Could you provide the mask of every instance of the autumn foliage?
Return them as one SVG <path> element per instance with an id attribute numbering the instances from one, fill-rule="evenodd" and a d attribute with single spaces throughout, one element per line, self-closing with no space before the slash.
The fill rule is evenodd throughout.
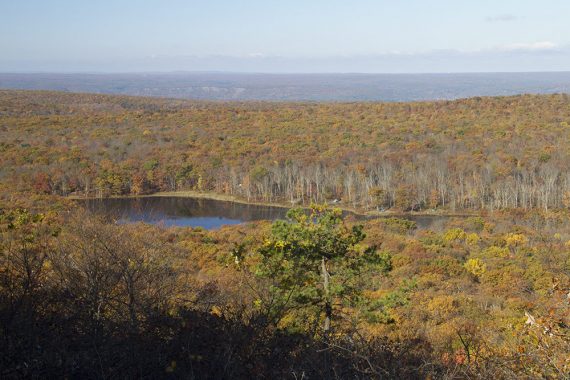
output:
<path id="1" fill-rule="evenodd" d="M 49 92 L 0 91 L 0 378 L 200 378 L 473 379 L 567 379 L 570 374 L 570 202 L 569 141 L 570 99 L 566 95 L 477 98 L 450 102 L 318 104 L 268 103 L 217 103 Z M 247 223 L 211 230 L 117 223 L 109 217 L 91 214 L 65 196 L 141 195 L 177 189 L 233 195 L 242 199 L 296 204 L 331 203 L 360 210 L 462 211 L 427 228 L 409 220 L 392 217 L 360 220 L 324 206 L 292 210 L 284 221 Z"/>
<path id="2" fill-rule="evenodd" d="M 570 99 L 567 95 L 534 95 L 413 103 L 219 103 L 49 92 L 0 91 L 0 173 L 3 185 L 11 191 L 98 196 L 144 194 L 162 191 L 196 190 L 227 194 L 251 200 L 308 204 L 337 200 L 348 206 L 368 210 L 397 208 L 404 211 L 434 209 L 457 210 L 533 209 L 568 208 L 570 197 L 569 147 Z"/>

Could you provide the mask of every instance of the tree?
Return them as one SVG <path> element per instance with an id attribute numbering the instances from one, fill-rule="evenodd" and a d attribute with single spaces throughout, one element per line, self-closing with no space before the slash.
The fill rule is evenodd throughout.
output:
<path id="1" fill-rule="evenodd" d="M 386 203 L 386 201 L 387 195 L 385 190 L 379 187 L 372 187 L 369 191 L 369 195 L 373 202 L 373 205 L 377 208 L 384 207 Z"/>
<path id="2" fill-rule="evenodd" d="M 287 214 L 287 220 L 273 222 L 271 234 L 265 241 L 250 257 L 257 262 L 253 266 L 256 277 L 267 284 L 266 292 L 259 292 L 259 297 L 256 301 L 257 306 L 263 309 L 271 322 L 277 325 L 286 317 L 303 323 L 311 321 L 315 322 L 310 330 L 316 331 L 316 327 L 321 322 L 323 334 L 327 338 L 333 320 L 338 317 L 340 308 L 352 305 L 358 300 L 363 287 L 362 281 L 365 270 L 376 266 L 383 270 L 389 266 L 389 256 L 377 253 L 375 247 L 366 247 L 360 244 L 365 237 L 362 224 L 350 227 L 344 224 L 341 209 L 329 209 L 319 206 L 312 206 L 309 213 L 302 209 L 292 209 Z M 232 251 L 236 261 L 243 269 L 246 258 L 244 244 L 238 246 Z"/>
<path id="3" fill-rule="evenodd" d="M 146 233 L 130 227 L 104 224 L 87 214 L 78 213 L 69 222 L 70 226 L 62 233 L 57 254 L 52 255 L 51 261 L 66 295 L 74 300 L 80 312 L 86 313 L 88 320 L 93 321 L 96 328 L 103 319 L 124 321 L 130 326 L 132 331 L 138 330 L 142 324 L 167 308 L 169 300 L 175 290 L 174 273 L 168 260 L 163 259 L 163 255 L 169 255 L 168 247 L 152 238 Z"/>
<path id="4" fill-rule="evenodd" d="M 55 224 L 50 214 L 32 213 L 25 209 L 16 209 L 5 211 L 0 208 L 0 343 L 4 350 L 8 347 L 17 350 L 23 346 L 22 342 L 34 342 L 41 331 L 37 324 L 37 319 L 41 312 L 50 308 L 51 295 L 45 284 L 50 282 L 51 263 L 48 256 L 53 251 L 54 241 L 59 232 L 59 228 Z M 22 360 L 28 360 L 32 354 L 30 348 L 20 351 L 19 356 Z M 0 361 L 0 368 L 3 368 L 6 358 L 2 357 Z M 14 332 L 8 339 L 9 333 Z"/>
<path id="5" fill-rule="evenodd" d="M 41 172 L 36 175 L 35 174 L 33 186 L 34 190 L 38 193 L 45 194 L 49 194 L 52 192 L 52 188 L 50 183 L 50 179 L 48 175 L 45 173 Z"/>

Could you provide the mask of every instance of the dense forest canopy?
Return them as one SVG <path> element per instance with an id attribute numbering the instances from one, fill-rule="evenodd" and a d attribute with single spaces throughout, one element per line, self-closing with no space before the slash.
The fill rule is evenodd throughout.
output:
<path id="1" fill-rule="evenodd" d="M 0 91 L 0 180 L 11 191 L 98 196 L 144 194 L 162 191 L 197 190 L 228 194 L 252 200 L 309 204 L 341 199 L 345 205 L 365 210 L 384 209 L 414 210 L 441 209 L 453 210 L 533 208 L 567 208 L 570 204 L 570 171 L 567 165 L 570 154 L 570 95 L 535 95 L 410 103 L 223 103 L 50 92 Z"/>
<path id="2" fill-rule="evenodd" d="M 567 379 L 570 373 L 570 182 L 570 96 L 562 95 L 483 98 L 423 103 L 223 103 L 50 92 L 0 91 L 0 378 L 186 378 L 474 379 Z M 186 190 L 233 195 L 250 201 L 311 204 L 310 209 L 293 209 L 283 221 L 246 223 L 213 230 L 118 223 L 111 217 L 92 215 L 67 196 L 122 196 Z M 363 211 L 385 209 L 471 211 L 424 230 L 410 220 L 387 217 L 362 221 L 323 204 L 335 200 L 338 205 Z"/>

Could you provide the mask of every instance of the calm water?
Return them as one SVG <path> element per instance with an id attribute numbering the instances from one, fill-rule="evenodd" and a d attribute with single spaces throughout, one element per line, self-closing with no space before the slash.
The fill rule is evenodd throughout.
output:
<path id="1" fill-rule="evenodd" d="M 288 209 L 280 207 L 242 204 L 233 202 L 181 197 L 143 197 L 139 198 L 101 199 L 81 200 L 88 209 L 96 213 L 106 215 L 115 219 L 120 223 L 142 222 L 167 226 L 190 227 L 201 227 L 207 229 L 215 229 L 225 225 L 237 224 L 251 221 L 284 219 Z M 450 218 L 442 216 L 408 215 L 400 217 L 415 221 L 420 229 L 440 229 Z M 346 212 L 345 215 L 359 219 L 365 219 Z"/>
<path id="2" fill-rule="evenodd" d="M 286 208 L 243 204 L 232 202 L 193 198 L 179 197 L 143 197 L 139 198 L 103 199 L 95 199 L 83 201 L 88 209 L 94 212 L 111 216 L 121 223 L 143 222 L 168 226 L 191 227 L 202 227 L 206 229 L 215 229 L 225 225 L 237 224 L 251 221 L 283 219 L 287 211 Z"/>

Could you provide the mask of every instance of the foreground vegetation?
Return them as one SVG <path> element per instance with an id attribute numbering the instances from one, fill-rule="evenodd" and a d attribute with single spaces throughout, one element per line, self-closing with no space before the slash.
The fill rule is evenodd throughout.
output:
<path id="1" fill-rule="evenodd" d="M 414 210 L 437 209 L 456 210 L 533 209 L 569 208 L 570 204 L 570 174 L 567 163 L 570 158 L 570 99 L 569 95 L 523 96 L 417 103 L 292 104 L 288 103 L 214 103 L 49 92 L 0 91 L 0 181 L 8 192 L 31 191 L 44 194 L 105 196 L 188 190 L 227 194 L 250 200 L 306 204 L 340 200 L 343 205 L 368 210 L 383 209 Z"/>
<path id="2" fill-rule="evenodd" d="M 274 377 L 281 378 L 567 378 L 570 370 L 570 300 L 570 221 L 567 214 L 527 213 L 451 220 L 441 231 L 417 231 L 413 222 L 396 219 L 371 220 L 362 226 L 341 219 L 338 211 L 315 208 L 311 217 L 300 211 L 291 211 L 289 221 L 228 226 L 216 231 L 182 228 L 162 228 L 146 225 L 115 225 L 48 197 L 3 207 L 0 218 L 0 304 L 1 342 L 0 373 L 3 378 L 44 377 L 114 378 L 119 377 L 244 378 Z"/>
<path id="3" fill-rule="evenodd" d="M 81 94 L 1 91 L 0 98 L 0 378 L 339 378 L 428 378 L 565 379 L 570 377 L 570 174 L 569 97 L 565 95 L 480 98 L 450 102 L 398 104 L 333 104 L 205 103 Z M 313 204 L 310 209 L 292 209 L 285 221 L 250 223 L 208 231 L 198 228 L 163 228 L 142 224 L 118 225 L 111 220 L 87 213 L 64 196 L 100 196 L 149 194 L 162 191 L 212 192 L 249 201 Z M 448 219 L 444 225 L 421 230 L 411 221 L 394 218 L 369 220 L 361 224 L 322 204 L 336 199 L 339 205 L 362 210 L 457 210 L 474 216 Z"/>

